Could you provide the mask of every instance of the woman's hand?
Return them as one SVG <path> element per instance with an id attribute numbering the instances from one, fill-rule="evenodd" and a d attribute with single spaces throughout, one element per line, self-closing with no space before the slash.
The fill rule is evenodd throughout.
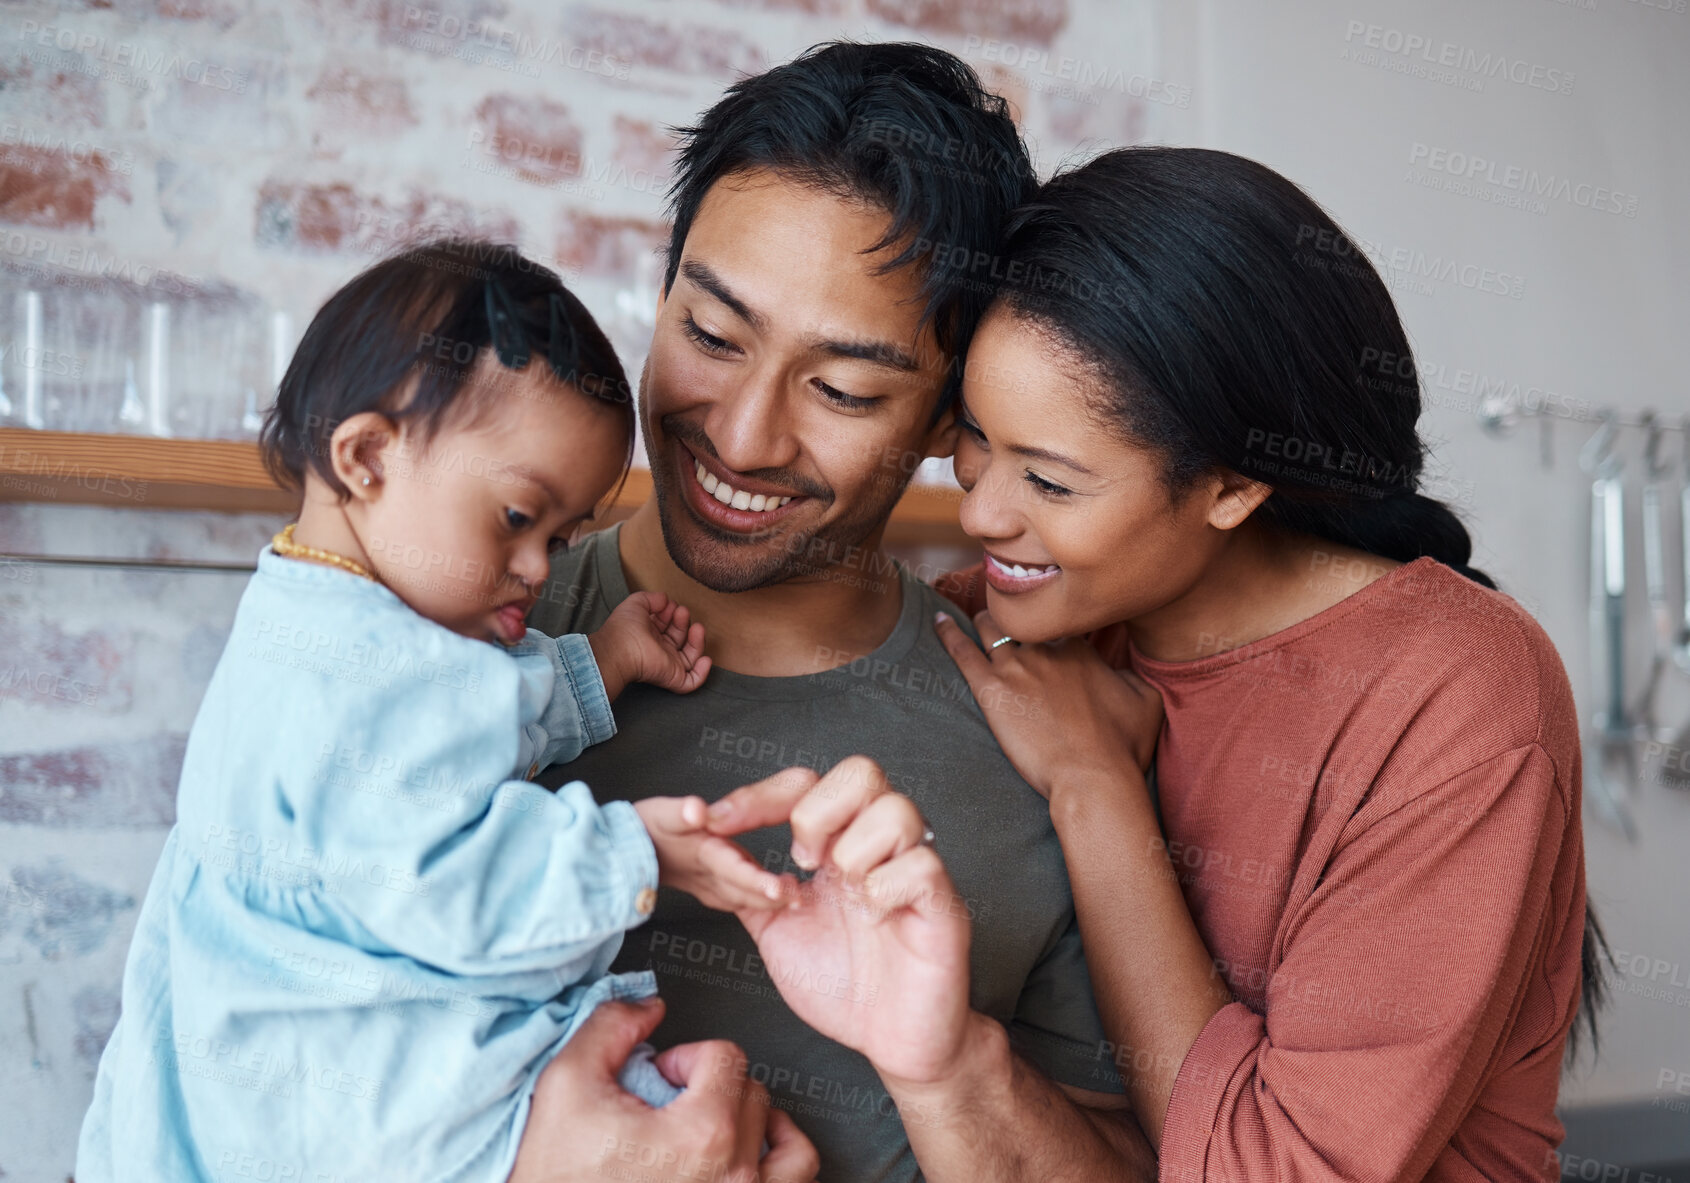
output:
<path id="1" fill-rule="evenodd" d="M 1111 670 L 1085 641 L 1075 639 L 1045 644 L 1007 643 L 983 652 L 949 616 L 940 613 L 936 622 L 939 638 L 967 680 L 1002 749 L 1026 781 L 1048 799 L 1058 781 L 1073 773 L 1075 781 L 1100 776 L 1107 782 L 1128 768 L 1144 771 L 1151 763 L 1164 716 L 1160 693 L 1133 672 Z M 988 646 L 1006 634 L 984 610 L 974 618 L 983 643 Z"/>

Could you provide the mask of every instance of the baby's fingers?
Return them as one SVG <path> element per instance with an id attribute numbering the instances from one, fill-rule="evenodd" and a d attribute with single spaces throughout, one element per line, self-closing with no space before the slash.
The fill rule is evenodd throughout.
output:
<path id="1" fill-rule="evenodd" d="M 705 636 L 704 625 L 695 622 L 684 634 L 683 643 L 677 644 L 682 660 L 688 667 L 692 667 L 701 659 Z"/>
<path id="2" fill-rule="evenodd" d="M 676 603 L 665 598 L 662 608 L 654 608 L 651 612 L 651 620 L 659 634 L 665 636 L 672 636 L 674 628 L 674 617 L 678 611 L 684 611 Z"/>
<path id="3" fill-rule="evenodd" d="M 697 689 L 704 681 L 712 665 L 712 660 L 708 657 L 700 657 L 690 668 L 686 670 L 674 688 L 675 693 L 689 693 Z"/>
<path id="4" fill-rule="evenodd" d="M 663 635 L 665 640 L 678 651 L 684 647 L 688 633 L 690 618 L 689 609 L 677 603 L 670 617 L 663 625 Z"/>
<path id="5" fill-rule="evenodd" d="M 740 906 L 774 907 L 781 899 L 784 891 L 781 877 L 757 865 L 743 848 L 727 839 L 710 835 L 701 842 L 698 855 L 700 866 L 716 880 L 716 889 L 725 896 L 737 896 L 741 898 Z"/>

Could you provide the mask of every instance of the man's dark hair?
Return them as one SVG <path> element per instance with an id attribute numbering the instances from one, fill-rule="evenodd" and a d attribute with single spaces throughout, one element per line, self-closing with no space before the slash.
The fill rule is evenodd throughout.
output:
<path id="1" fill-rule="evenodd" d="M 932 324 L 939 346 L 953 361 L 941 406 L 954 398 L 968 341 L 992 294 L 993 284 L 969 276 L 997 254 L 1001 228 L 1010 210 L 1033 194 L 1038 180 L 1005 99 L 986 90 L 972 68 L 950 52 L 922 44 L 832 42 L 814 46 L 792 61 L 734 84 L 695 126 L 676 129 L 681 138 L 677 174 L 669 195 L 672 224 L 664 288 L 674 283 L 687 234 L 706 193 L 718 180 L 761 168 L 885 210 L 893 219 L 885 235 L 869 251 L 900 248 L 876 270 L 882 274 L 913 263 L 922 269 L 923 324 Z"/>
<path id="2" fill-rule="evenodd" d="M 285 487 L 301 488 L 308 468 L 344 499 L 348 493 L 333 471 L 328 442 L 340 421 L 372 409 L 414 426 L 425 444 L 452 413 L 487 410 L 469 397 L 473 372 L 485 352 L 513 371 L 535 362 L 549 364 L 556 379 L 589 397 L 620 406 L 627 438 L 624 472 L 633 453 L 634 411 L 630 387 L 613 347 L 590 314 L 553 271 L 521 255 L 514 246 L 465 239 L 440 239 L 407 248 L 361 272 L 327 300 L 308 326 L 259 433 L 261 452 L 268 471 Z M 402 404 L 397 396 L 414 376 L 416 388 Z"/>

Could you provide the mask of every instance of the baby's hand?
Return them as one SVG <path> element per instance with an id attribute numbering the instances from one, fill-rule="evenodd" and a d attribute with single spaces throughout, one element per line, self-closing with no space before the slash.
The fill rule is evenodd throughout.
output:
<path id="1" fill-rule="evenodd" d="M 690 610 L 658 592 L 636 592 L 616 607 L 600 629 L 588 637 L 609 697 L 613 702 L 629 682 L 646 682 L 677 693 L 689 693 L 702 683 L 711 666 L 711 659 L 702 655 L 704 625 L 690 622 Z"/>
<path id="2" fill-rule="evenodd" d="M 777 875 L 758 866 L 744 849 L 735 842 L 709 833 L 705 828 L 706 808 L 701 797 L 693 796 L 683 798 L 651 797 L 634 803 L 656 849 L 660 883 L 688 892 L 708 907 L 724 911 L 786 907 L 786 897 L 796 890 L 796 878 Z"/>

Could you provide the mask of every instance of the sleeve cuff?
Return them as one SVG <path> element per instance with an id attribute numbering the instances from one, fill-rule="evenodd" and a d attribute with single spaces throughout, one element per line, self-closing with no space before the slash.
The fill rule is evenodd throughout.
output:
<path id="1" fill-rule="evenodd" d="M 584 634 L 567 634 L 555 640 L 560 660 L 560 669 L 569 682 L 571 695 L 580 708 L 586 746 L 602 743 L 616 734 L 616 725 L 604 683 L 587 638 Z"/>
<path id="2" fill-rule="evenodd" d="M 659 876 L 655 848 L 643 823 L 630 801 L 615 800 L 602 804 L 600 810 L 608 831 L 616 864 L 621 872 L 628 916 L 625 928 L 632 928 L 644 922 L 654 910 Z"/>
<path id="3" fill-rule="evenodd" d="M 1158 1178 L 1164 1183 L 1194 1183 L 1205 1178 L 1209 1147 L 1216 1127 L 1220 1124 L 1222 1108 L 1239 1072 L 1248 1070 L 1265 1032 L 1264 1018 L 1243 1003 L 1233 1002 L 1219 1010 L 1204 1027 L 1181 1063 L 1165 1116 Z"/>

